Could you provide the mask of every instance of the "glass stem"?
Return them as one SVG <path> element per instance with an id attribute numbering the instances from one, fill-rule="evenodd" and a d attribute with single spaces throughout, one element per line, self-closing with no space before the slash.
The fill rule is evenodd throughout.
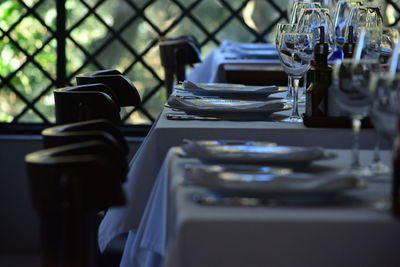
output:
<path id="1" fill-rule="evenodd" d="M 293 78 L 293 104 L 292 113 L 292 117 L 299 117 L 298 108 L 298 94 L 299 82 L 299 78 Z"/>
<path id="2" fill-rule="evenodd" d="M 307 90 L 307 72 L 305 72 L 305 74 L 303 76 L 303 84 L 301 96 L 305 95 Z"/>
<path id="3" fill-rule="evenodd" d="M 286 98 L 286 99 L 290 100 L 288 99 L 292 100 L 293 94 L 293 83 L 292 81 L 293 79 L 291 75 L 288 75 L 288 88 Z"/>
<path id="4" fill-rule="evenodd" d="M 378 163 L 381 162 L 380 153 L 380 145 L 379 134 L 377 130 L 374 130 L 374 135 L 375 141 L 374 150 L 373 161 L 374 163 Z"/>
<path id="5" fill-rule="evenodd" d="M 354 168 L 358 168 L 360 167 L 359 154 L 359 136 L 361 125 L 361 121 L 359 117 L 353 117 L 352 120 L 352 127 L 354 140 L 353 144 L 352 155 L 352 160 L 351 167 Z"/>

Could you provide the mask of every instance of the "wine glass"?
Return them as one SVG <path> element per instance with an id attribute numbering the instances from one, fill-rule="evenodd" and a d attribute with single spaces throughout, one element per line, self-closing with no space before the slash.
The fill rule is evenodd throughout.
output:
<path id="1" fill-rule="evenodd" d="M 400 33 L 398 29 L 391 27 L 384 27 L 382 30 L 382 35 L 380 47 L 380 60 L 381 64 L 387 64 L 393 51 L 395 46 L 400 40 Z"/>
<path id="2" fill-rule="evenodd" d="M 318 2 L 311 2 L 295 1 L 293 5 L 293 7 L 290 14 L 290 20 L 289 18 L 290 24 L 296 24 L 298 23 L 300 14 L 302 9 L 305 8 L 321 8 L 321 4 Z"/>
<path id="3" fill-rule="evenodd" d="M 297 32 L 308 33 L 313 34 L 314 40 L 314 44 L 318 43 L 321 37 L 320 31 L 320 27 L 324 27 L 324 41 L 328 46 L 328 57 L 332 54 L 334 47 L 334 43 L 333 24 L 331 18 L 329 14 L 329 10 L 325 8 L 303 8 L 300 13 L 299 20 L 297 27 Z M 305 101 L 306 89 L 305 85 L 301 94 L 301 99 Z M 306 83 L 306 74 L 304 77 L 304 83 Z"/>
<path id="4" fill-rule="evenodd" d="M 336 46 L 341 50 L 342 50 L 344 42 L 346 30 L 346 23 L 351 11 L 352 7 L 361 6 L 364 4 L 360 1 L 350 0 L 339 0 L 337 3 L 334 16 L 334 33 L 336 41 Z"/>
<path id="5" fill-rule="evenodd" d="M 297 32 L 305 33 L 309 33 L 313 34 L 315 43 L 318 43 L 320 38 L 320 27 L 324 27 L 324 41 L 328 44 L 329 48 L 329 55 L 333 52 L 335 42 L 333 30 L 333 25 L 332 20 L 329 13 L 329 10 L 325 8 L 303 8 L 301 11 L 297 28 Z"/>
<path id="6" fill-rule="evenodd" d="M 354 139 L 352 154 L 352 161 L 348 171 L 349 173 L 360 176 L 367 176 L 371 175 L 370 169 L 362 167 L 359 161 L 359 134 L 361 126 L 361 121 L 368 113 L 371 102 L 371 98 L 368 89 L 369 78 L 372 73 L 380 73 L 380 65 L 378 61 L 373 59 L 362 59 L 358 60 L 350 59 L 336 60 L 335 62 L 332 75 L 333 81 L 332 89 L 339 108 L 350 116 L 352 123 L 352 127 Z"/>
<path id="7" fill-rule="evenodd" d="M 369 27 L 365 28 L 360 28 L 360 33 L 358 34 L 358 38 L 354 52 L 353 58 L 358 59 L 363 58 L 367 58 L 379 60 L 381 53 L 382 28 L 376 27 Z"/>
<path id="8" fill-rule="evenodd" d="M 334 10 L 336 6 L 337 2 L 336 0 L 316 0 L 314 1 L 320 3 L 322 8 L 327 8 L 331 10 Z"/>
<path id="9" fill-rule="evenodd" d="M 275 43 L 277 50 L 279 50 L 279 42 L 283 33 L 294 32 L 297 27 L 297 24 L 290 24 L 278 23 L 276 28 Z M 290 75 L 288 75 L 288 84 L 287 93 L 283 101 L 287 103 L 292 103 L 293 101 L 293 96 L 292 79 Z M 278 56 L 280 57 L 280 55 L 278 52 Z"/>
<path id="10" fill-rule="evenodd" d="M 379 7 L 375 6 L 353 6 L 350 13 L 349 17 L 348 17 L 345 29 L 345 42 L 347 41 L 346 38 L 351 35 L 349 32 L 350 31 L 354 32 L 352 34 L 354 42 L 357 42 L 362 29 L 374 28 L 382 30 L 383 24 L 383 18 Z"/>
<path id="11" fill-rule="evenodd" d="M 396 96 L 396 91 L 400 90 L 400 76 L 395 76 L 388 73 L 378 73 L 371 76 L 368 86 L 372 101 L 370 111 L 370 117 L 373 123 L 377 136 L 380 132 L 387 139 L 392 143 L 397 133 L 397 122 L 396 107 L 399 103 L 396 99 L 399 95 Z M 369 166 L 370 170 L 380 178 L 388 177 L 386 174 L 390 173 L 390 168 L 381 161 L 379 150 L 379 141 L 375 145 L 373 162 Z"/>
<path id="12" fill-rule="evenodd" d="M 307 8 L 320 8 L 322 7 L 320 2 L 302 1 L 295 1 L 293 5 L 293 7 L 290 14 L 290 18 L 289 20 L 291 24 L 297 24 L 299 20 L 302 9 Z M 307 76 L 306 73 L 303 77 L 303 81 L 301 89 L 302 93 L 300 94 L 301 96 L 299 100 L 299 102 L 305 102 L 305 93 L 307 89 Z"/>
<path id="13" fill-rule="evenodd" d="M 313 35 L 308 33 L 283 33 L 278 46 L 278 50 L 280 55 L 281 61 L 283 68 L 288 75 L 291 76 L 293 83 L 293 102 L 292 115 L 283 121 L 294 123 L 302 122 L 302 118 L 299 116 L 298 109 L 298 95 L 299 81 L 302 77 L 307 71 L 310 67 L 310 62 L 313 56 Z"/>

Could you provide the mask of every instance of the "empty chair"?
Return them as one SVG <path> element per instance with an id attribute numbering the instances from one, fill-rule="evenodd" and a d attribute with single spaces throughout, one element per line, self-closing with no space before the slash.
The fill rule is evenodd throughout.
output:
<path id="1" fill-rule="evenodd" d="M 80 74 L 81 75 L 76 76 L 76 81 L 78 85 L 82 85 L 91 84 L 101 83 L 107 85 L 115 94 L 121 107 L 130 106 L 136 106 L 140 104 L 141 100 L 140 96 L 136 88 L 129 79 L 122 75 L 118 70 L 111 69 L 109 70 L 101 70 L 93 72 Z"/>
<path id="2" fill-rule="evenodd" d="M 30 153 L 25 158 L 34 208 L 38 211 L 40 220 L 40 228 L 42 243 L 43 267 L 90 267 L 99 266 L 96 260 L 97 248 L 97 212 L 106 208 L 124 204 L 124 199 L 121 186 L 124 181 L 128 167 L 123 154 L 111 144 L 100 141 L 89 141 L 85 142 L 61 146 Z"/>
<path id="3" fill-rule="evenodd" d="M 198 51 L 200 52 L 201 51 L 201 47 L 197 39 L 192 35 L 181 35 L 177 36 L 173 36 L 163 37 L 161 39 L 162 42 L 173 41 L 185 41 L 193 43 Z"/>
<path id="4" fill-rule="evenodd" d="M 96 120 L 93 120 L 61 125 L 47 128 L 42 131 L 43 142 L 45 148 L 49 148 L 59 146 L 76 143 L 87 141 L 97 140 L 105 142 L 113 145 L 125 155 L 129 154 L 129 147 L 121 131 L 111 122 L 103 119 Z"/>
<path id="5" fill-rule="evenodd" d="M 119 100 L 115 93 L 106 85 L 98 83 L 99 84 L 91 84 L 71 87 L 59 88 L 54 90 L 55 108 L 56 122 L 59 124 L 63 124 L 96 119 L 105 119 L 119 125 L 121 120 L 119 115 L 120 107 Z"/>
<path id="6" fill-rule="evenodd" d="M 191 36 L 181 36 L 177 37 L 174 37 L 162 39 L 159 44 L 161 63 L 164 68 L 165 76 L 165 85 L 167 92 L 168 97 L 172 93 L 174 82 L 184 81 L 186 77 L 186 66 L 191 65 L 195 63 L 201 62 L 201 54 L 199 45 L 195 38 Z"/>

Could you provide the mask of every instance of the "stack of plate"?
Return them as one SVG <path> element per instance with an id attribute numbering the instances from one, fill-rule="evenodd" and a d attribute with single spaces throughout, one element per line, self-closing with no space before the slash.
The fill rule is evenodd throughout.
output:
<path id="1" fill-rule="evenodd" d="M 177 109 L 181 110 L 188 114 L 192 114 L 211 117 L 212 116 L 232 120 L 264 120 L 273 113 L 286 110 L 291 109 L 291 106 L 284 104 L 281 98 L 274 98 L 269 96 L 282 91 L 277 86 L 248 86 L 233 84 L 196 84 L 186 81 L 182 85 L 178 86 L 175 94 L 171 95 L 168 101 L 168 106 Z"/>
<path id="2" fill-rule="evenodd" d="M 363 185 L 362 181 L 350 174 L 344 174 L 331 169 L 312 168 L 310 164 L 314 161 L 331 159 L 337 156 L 318 147 L 297 147 L 279 146 L 273 143 L 241 141 L 194 141 L 186 140 L 182 148 L 185 156 L 200 159 L 201 163 L 191 165 L 186 171 L 186 178 L 196 184 L 215 190 L 248 195 L 278 196 L 311 196 L 325 194 L 334 194 L 345 190 L 358 188 Z"/>

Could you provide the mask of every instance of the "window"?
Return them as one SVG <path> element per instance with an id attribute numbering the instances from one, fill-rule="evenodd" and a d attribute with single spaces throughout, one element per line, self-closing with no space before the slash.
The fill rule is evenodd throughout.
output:
<path id="1" fill-rule="evenodd" d="M 197 37 L 202 47 L 202 52 L 204 56 L 225 39 L 241 42 L 258 42 L 271 41 L 275 24 L 287 20 L 286 9 L 289 5 L 287 0 L 65 0 L 2 0 L 0 7 L 0 122 L 15 124 L 28 123 L 47 124 L 55 122 L 52 89 L 59 87 L 69 86 L 75 83 L 74 78 L 77 74 L 102 69 L 118 69 L 133 82 L 140 92 L 143 102 L 138 108 L 124 108 L 121 114 L 125 124 L 151 124 L 161 109 L 166 99 L 163 83 L 164 74 L 160 64 L 158 49 L 158 41 L 160 37 L 167 36 L 191 34 Z M 389 23 L 397 24 L 399 8 L 392 2 L 388 2 Z"/>

